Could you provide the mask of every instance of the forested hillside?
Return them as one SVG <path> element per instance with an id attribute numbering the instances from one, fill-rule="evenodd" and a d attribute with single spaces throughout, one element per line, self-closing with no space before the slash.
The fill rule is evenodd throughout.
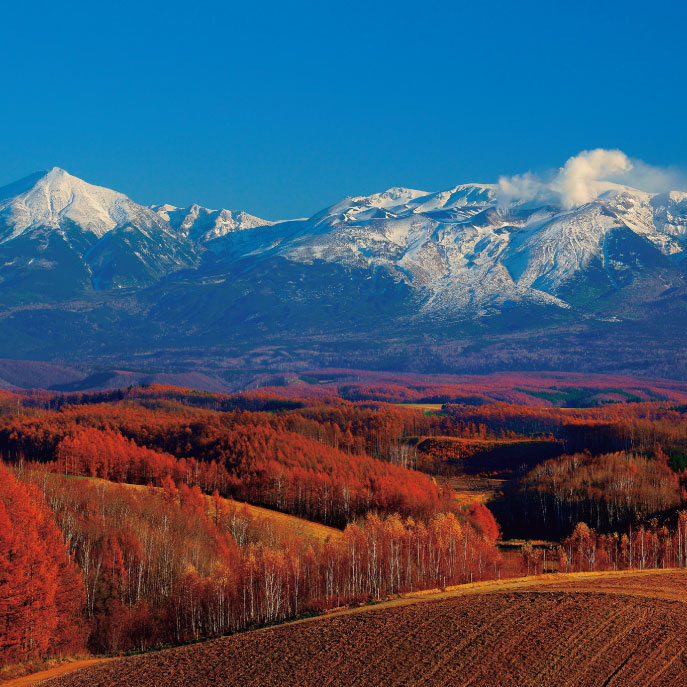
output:
<path id="1" fill-rule="evenodd" d="M 390 389 L 366 387 L 365 400 L 352 400 L 332 392 L 297 395 L 292 388 L 263 390 L 232 396 L 153 386 L 87 394 L 3 391 L 0 398 L 0 451 L 2 462 L 0 607 L 5 611 L 0 654 L 5 665 L 34 664 L 45 658 L 91 652 L 97 655 L 167 646 L 226 634 L 342 606 L 369 602 L 415 591 L 530 573 L 687 567 L 687 413 L 677 401 L 610 402 L 587 408 L 519 405 L 484 397 L 478 404 L 458 394 L 442 404 L 389 404 Z"/>

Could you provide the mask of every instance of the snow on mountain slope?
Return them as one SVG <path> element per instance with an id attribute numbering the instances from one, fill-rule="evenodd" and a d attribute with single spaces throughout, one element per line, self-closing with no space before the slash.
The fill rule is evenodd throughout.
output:
<path id="1" fill-rule="evenodd" d="M 668 193 L 654 195 L 649 201 L 653 215 L 653 223 L 658 231 L 651 238 L 661 249 L 663 253 L 676 257 L 680 260 L 684 260 L 687 244 L 687 193 L 672 191 Z"/>
<path id="2" fill-rule="evenodd" d="M 56 167 L 47 172 L 31 175 L 25 179 L 0 189 L 0 227 L 0 242 L 9 241 L 28 231 L 36 229 L 53 229 L 67 231 L 76 227 L 98 239 L 116 228 L 131 225 L 151 236 L 151 232 L 164 232 L 173 236 L 205 241 L 220 237 L 230 232 L 274 224 L 242 211 L 211 210 L 195 204 L 185 209 L 166 204 L 150 207 L 137 204 L 121 193 L 87 183 Z"/>
<path id="3" fill-rule="evenodd" d="M 420 311 L 442 311 L 464 315 L 493 313 L 516 304 L 546 304 L 568 309 L 641 280 L 653 283 L 655 294 L 681 283 L 687 250 L 687 192 L 652 194 L 611 182 L 585 181 L 585 202 L 571 207 L 570 196 L 541 185 L 528 194 L 521 178 L 507 187 L 510 195 L 504 203 L 501 184 L 462 184 L 445 191 L 433 192 L 397 187 L 372 195 L 347 198 L 306 219 L 272 223 L 241 211 L 211 210 L 195 204 L 183 209 L 171 205 L 143 206 L 114 191 L 91 185 L 56 168 L 0 189 L 0 283 L 23 283 L 41 271 L 55 273 L 80 266 L 79 285 L 88 279 L 94 289 L 150 286 L 181 270 L 187 283 L 223 283 L 212 275 L 240 262 L 241 275 L 253 265 L 276 258 L 273 278 L 279 282 L 278 260 L 305 267 L 321 262 L 343 266 L 368 281 L 374 294 L 375 274 L 382 274 L 417 294 Z M 521 198 L 513 195 L 513 188 L 524 188 Z"/>
<path id="4" fill-rule="evenodd" d="M 39 228 L 60 229 L 64 230 L 74 225 L 99 239 L 115 227 L 133 223 L 141 229 L 166 231 L 168 228 L 153 211 L 135 203 L 122 194 L 105 188 L 89 184 L 56 167 L 46 173 L 26 178 L 22 192 L 7 196 L 22 186 L 22 182 L 0 189 L 0 242 L 12 240 L 26 231 Z"/>
<path id="5" fill-rule="evenodd" d="M 651 246 L 677 264 L 687 249 L 687 194 L 654 195 L 608 182 L 597 199 L 569 211 L 555 202 L 544 204 L 514 201 L 507 208 L 498 207 L 496 186 L 467 184 L 437 194 L 397 187 L 373 196 L 348 198 L 324 210 L 280 236 L 279 225 L 267 236 L 256 237 L 252 255 L 270 253 L 305 264 L 320 260 L 372 271 L 382 268 L 424 295 L 424 310 L 470 310 L 479 313 L 490 312 L 509 303 L 544 303 L 569 308 L 570 284 L 592 279 L 594 291 L 618 289 L 615 273 L 638 273 L 644 264 L 657 265 Z M 620 232 L 630 231 L 637 239 L 632 245 L 628 266 L 617 241 Z M 620 253 L 609 256 L 609 244 Z"/>
<path id="6" fill-rule="evenodd" d="M 275 223 L 254 216 L 244 211 L 234 211 L 225 209 L 213 210 L 194 204 L 187 208 L 180 208 L 167 204 L 151 207 L 155 212 L 175 229 L 180 231 L 184 235 L 192 239 L 206 242 L 224 236 L 228 233 L 265 226 L 270 226 Z"/>
<path id="7" fill-rule="evenodd" d="M 151 208 L 136 203 L 121 193 L 89 184 L 56 167 L 47 172 L 35 174 L 0 190 L 0 246 L 3 260 L 0 264 L 0 283 L 15 284 L 33 281 L 55 285 L 69 280 L 76 289 L 89 282 L 94 289 L 149 286 L 175 271 L 197 266 L 203 243 L 233 231 L 271 224 L 243 212 L 213 211 L 194 205 L 185 211 L 167 205 Z M 79 275 L 77 280 L 69 277 L 68 272 Z"/>

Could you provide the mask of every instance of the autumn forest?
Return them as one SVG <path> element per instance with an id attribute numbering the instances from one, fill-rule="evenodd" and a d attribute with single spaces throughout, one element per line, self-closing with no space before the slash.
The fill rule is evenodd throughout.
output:
<path id="1" fill-rule="evenodd" d="M 8 676 L 58 657 L 144 652 L 387 599 L 404 593 L 545 573 L 687 567 L 687 385 L 581 375 L 541 378 L 532 375 L 464 380 L 398 377 L 330 370 L 229 396 L 160 385 L 85 393 L 0 391 L 0 663 Z"/>

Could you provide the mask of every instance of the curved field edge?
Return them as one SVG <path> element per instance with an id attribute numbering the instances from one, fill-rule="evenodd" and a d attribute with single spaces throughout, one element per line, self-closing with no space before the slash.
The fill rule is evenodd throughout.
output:
<path id="1" fill-rule="evenodd" d="M 83 685 L 164 685 L 164 675 L 176 672 L 197 684 L 337 684 L 408 684 L 402 681 L 376 681 L 369 668 L 380 661 L 375 657 L 351 659 L 355 666 L 332 664 L 317 678 L 305 677 L 303 661 L 324 661 L 335 652 L 328 650 L 316 660 L 321 642 L 339 643 L 341 652 L 364 651 L 364 646 L 347 646 L 345 637 L 366 637 L 364 645 L 383 646 L 398 644 L 396 663 L 409 666 L 414 684 L 479 684 L 525 685 L 553 679 L 559 684 L 600 684 L 597 662 L 611 650 L 586 640 L 577 647 L 574 636 L 597 636 L 614 649 L 604 663 L 616 673 L 606 675 L 607 685 L 648 684 L 686 684 L 687 668 L 683 665 L 687 627 L 683 604 L 687 601 L 687 571 L 679 569 L 553 574 L 475 583 L 439 590 L 428 590 L 361 607 L 349 608 L 214 640 L 113 661 L 111 665 L 96 665 L 61 675 L 36 673 L 29 682 L 16 683 L 27 687 L 47 679 L 52 687 L 79 687 Z M 427 653 L 432 647 L 425 646 L 434 625 L 448 622 L 451 628 L 445 639 L 434 637 L 457 662 L 453 666 L 437 655 L 432 666 L 413 648 L 419 643 Z M 550 658 L 540 664 L 522 648 L 533 652 L 552 639 L 569 648 L 578 665 L 570 666 L 553 644 Z M 509 669 L 518 675 L 516 683 L 499 667 L 515 649 L 501 646 L 509 635 L 517 636 L 525 630 L 518 644 L 522 666 L 516 660 Z M 616 659 L 621 652 L 615 637 L 654 648 L 639 664 L 631 655 Z M 462 639 L 480 625 L 485 635 L 474 635 L 473 643 L 486 637 L 494 644 L 489 651 L 475 653 Z M 633 672 L 648 670 L 647 681 L 626 682 Z M 421 624 L 408 627 L 404 613 L 424 618 Z M 596 681 L 586 682 L 588 676 L 580 666 L 593 668 Z M 427 668 L 427 675 L 411 664 L 414 657 Z M 254 676 L 242 672 L 245 661 L 254 666 Z M 193 675 L 194 666 L 202 665 L 203 675 Z M 481 676 L 476 683 L 463 669 Z M 401 626 L 407 629 L 405 638 L 398 637 Z M 558 618 L 556 608 L 568 609 Z M 497 671 L 491 674 L 480 664 Z M 552 624 L 543 629 L 547 617 Z M 281 666 L 286 672 L 273 674 Z M 257 638 L 264 634 L 270 641 Z"/>

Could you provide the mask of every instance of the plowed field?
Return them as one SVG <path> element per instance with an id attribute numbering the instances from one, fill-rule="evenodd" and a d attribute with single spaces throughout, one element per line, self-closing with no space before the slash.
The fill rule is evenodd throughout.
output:
<path id="1" fill-rule="evenodd" d="M 102 663 L 46 682 L 51 687 L 86 687 L 125 686 L 168 687 L 172 684 L 214 687 L 218 685 L 262 686 L 315 685 L 375 686 L 380 685 L 465 685 L 482 686 L 571 685 L 626 687 L 637 685 L 687 685 L 687 572 L 662 572 L 563 576 L 467 586 L 424 599 L 403 599 L 327 617 L 307 620 L 185 647 Z"/>

